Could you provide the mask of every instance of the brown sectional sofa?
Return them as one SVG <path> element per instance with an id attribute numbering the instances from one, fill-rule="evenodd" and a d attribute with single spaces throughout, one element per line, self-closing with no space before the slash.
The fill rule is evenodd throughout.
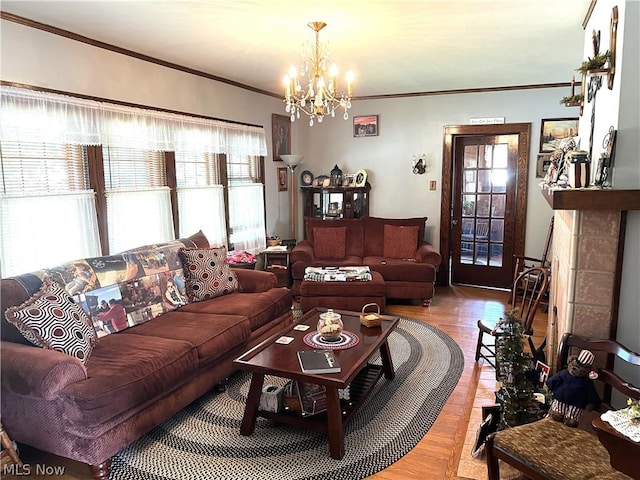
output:
<path id="1" fill-rule="evenodd" d="M 65 353 L 33 346 L 2 315 L 1 370 L 1 411 L 3 424 L 14 440 L 65 457 L 89 464 L 95 478 L 108 478 L 111 456 L 226 379 L 234 370 L 232 361 L 243 352 L 292 323 L 292 298 L 290 290 L 276 287 L 276 277 L 273 273 L 234 268 L 241 290 L 208 300 L 188 304 L 138 325 L 99 338 L 86 364 Z M 22 304 L 29 296 L 19 278 L 6 278 L 0 282 L 0 294 L 2 313 L 10 306 Z M 207 247 L 206 239 L 198 238 L 197 247 Z"/>
<path id="2" fill-rule="evenodd" d="M 347 266 L 368 265 L 372 271 L 379 272 L 384 280 L 387 298 L 410 299 L 421 299 L 423 306 L 428 306 L 433 296 L 436 271 L 441 262 L 441 255 L 433 246 L 424 240 L 426 217 L 399 219 L 368 217 L 357 219 L 324 220 L 305 216 L 305 239 L 297 243 L 290 256 L 293 284 L 292 290 L 295 298 L 301 296 L 300 287 L 304 278 L 305 268 L 309 266 Z M 410 235 L 403 235 L 400 230 L 412 230 Z"/>

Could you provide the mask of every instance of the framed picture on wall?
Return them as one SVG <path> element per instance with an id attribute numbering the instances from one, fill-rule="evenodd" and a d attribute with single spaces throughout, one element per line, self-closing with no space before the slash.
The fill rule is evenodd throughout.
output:
<path id="1" fill-rule="evenodd" d="M 544 178 L 546 175 L 550 165 L 551 165 L 551 153 L 545 153 L 541 154 L 538 154 L 537 159 L 536 178 Z"/>
<path id="2" fill-rule="evenodd" d="M 540 152 L 552 152 L 559 148 L 560 142 L 564 139 L 577 136 L 578 132 L 578 124 L 579 120 L 576 116 L 575 118 L 564 118 L 542 119 L 541 122 L 540 147 Z"/>
<path id="3" fill-rule="evenodd" d="M 272 153 L 274 161 L 282 161 L 281 155 L 291 154 L 291 122 L 289 117 L 287 116 L 276 114 L 272 114 Z"/>
<path id="4" fill-rule="evenodd" d="M 354 137 L 359 137 L 378 136 L 378 115 L 369 115 L 367 116 L 354 116 L 353 121 Z"/>
<path id="5" fill-rule="evenodd" d="M 280 167 L 277 169 L 278 185 L 278 191 L 287 191 L 288 189 L 288 169 L 285 167 Z"/>

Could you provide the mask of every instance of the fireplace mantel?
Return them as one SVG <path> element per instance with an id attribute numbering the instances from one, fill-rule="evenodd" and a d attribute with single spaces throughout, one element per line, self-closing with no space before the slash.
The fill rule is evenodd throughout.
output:
<path id="1" fill-rule="evenodd" d="M 543 186 L 540 191 L 554 211 L 554 230 L 552 246 L 552 281 L 550 293 L 550 304 L 547 334 L 547 359 L 553 363 L 558 340 L 566 331 L 587 337 L 615 339 L 617 335 L 618 308 L 626 231 L 627 211 L 640 210 L 640 189 L 623 190 L 595 188 L 574 189 Z"/>
<path id="2" fill-rule="evenodd" d="M 575 189 L 571 188 L 555 188 L 544 186 L 542 189 L 542 193 L 553 210 L 597 210 L 601 211 L 606 210 L 619 211 L 640 210 L 640 190 L 636 189 L 622 190 L 594 188 Z"/>

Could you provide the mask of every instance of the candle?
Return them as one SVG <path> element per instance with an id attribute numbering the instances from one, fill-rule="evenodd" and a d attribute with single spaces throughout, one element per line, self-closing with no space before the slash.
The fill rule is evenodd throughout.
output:
<path id="1" fill-rule="evenodd" d="M 347 96 L 350 98 L 353 94 L 352 82 L 353 80 L 354 75 L 352 71 L 350 69 L 347 74 Z"/>
<path id="2" fill-rule="evenodd" d="M 288 75 L 285 75 L 283 81 L 283 82 L 285 86 L 285 97 L 288 101 L 291 95 L 291 83 Z"/>

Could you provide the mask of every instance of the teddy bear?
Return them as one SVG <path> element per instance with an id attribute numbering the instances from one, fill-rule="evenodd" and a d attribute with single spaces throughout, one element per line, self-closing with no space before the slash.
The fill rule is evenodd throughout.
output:
<path id="1" fill-rule="evenodd" d="M 582 350 L 577 356 L 573 355 L 568 358 L 568 367 L 554 375 L 547 380 L 546 384 L 553 394 L 553 400 L 550 411 L 550 415 L 555 421 L 563 422 L 566 426 L 574 428 L 578 426 L 579 419 L 586 407 L 594 407 L 600 403 L 600 398 L 595 388 L 593 381 L 597 376 L 592 367 L 595 356 L 590 350 Z"/>

